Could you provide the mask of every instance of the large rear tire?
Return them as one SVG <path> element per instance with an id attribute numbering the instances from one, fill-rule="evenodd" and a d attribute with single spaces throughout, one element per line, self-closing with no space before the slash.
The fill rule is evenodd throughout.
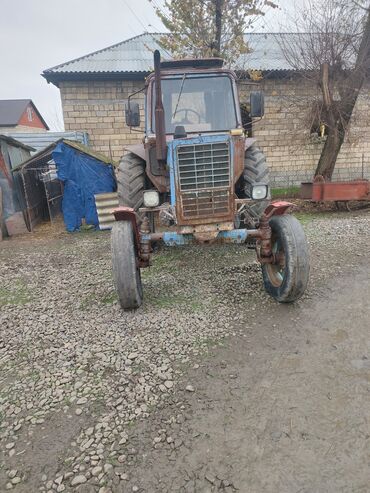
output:
<path id="1" fill-rule="evenodd" d="M 277 301 L 283 303 L 288 303 L 293 302 L 300 298 L 304 293 L 308 284 L 309 274 L 309 254 L 307 241 L 302 227 L 300 223 L 294 216 L 288 215 L 277 216 L 272 217 L 269 223 L 272 231 L 272 250 L 278 261 L 273 264 L 263 264 L 262 269 L 264 284 L 266 291 Z"/>
<path id="2" fill-rule="evenodd" d="M 143 194 L 145 187 L 145 162 L 139 157 L 132 153 L 128 153 L 121 158 L 117 177 L 118 187 L 118 197 L 120 205 L 130 207 L 137 211 L 143 204 Z"/>
<path id="3" fill-rule="evenodd" d="M 268 169 L 265 154 L 254 144 L 248 148 L 245 153 L 243 180 L 243 186 L 245 197 L 252 199 L 252 189 L 254 185 L 261 184 L 269 185 L 269 180 Z M 255 224 L 250 224 L 250 226 L 255 226 L 258 222 L 269 203 L 270 195 L 270 191 L 267 200 L 263 200 L 255 201 L 247 205 L 247 211 Z"/>
<path id="4" fill-rule="evenodd" d="M 111 239 L 113 276 L 116 289 L 122 309 L 133 309 L 137 308 L 142 304 L 143 294 L 140 271 L 138 264 L 134 238 L 133 227 L 131 221 L 118 221 L 113 225 Z"/>

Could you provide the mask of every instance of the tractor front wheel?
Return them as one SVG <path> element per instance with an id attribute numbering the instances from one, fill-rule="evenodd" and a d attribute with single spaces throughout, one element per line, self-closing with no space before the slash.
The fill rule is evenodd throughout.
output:
<path id="1" fill-rule="evenodd" d="M 300 298 L 304 293 L 307 286 L 309 275 L 309 255 L 307 241 L 302 227 L 300 223 L 294 216 L 289 215 L 273 216 L 269 222 L 272 232 L 272 249 L 275 259 L 275 263 L 262 265 L 262 270 L 265 289 L 277 302 L 286 303 L 293 302 Z"/>
<path id="2" fill-rule="evenodd" d="M 122 309 L 134 309 L 139 307 L 142 303 L 143 297 L 143 293 L 141 280 L 140 269 L 136 252 L 133 227 L 131 221 L 118 221 L 113 225 L 111 239 L 113 276 L 116 289 Z"/>

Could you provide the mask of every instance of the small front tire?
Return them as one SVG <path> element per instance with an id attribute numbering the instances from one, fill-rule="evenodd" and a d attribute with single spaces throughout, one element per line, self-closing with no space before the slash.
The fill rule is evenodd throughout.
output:
<path id="1" fill-rule="evenodd" d="M 142 304 L 143 298 L 143 294 L 141 278 L 136 251 L 134 239 L 134 233 L 131 221 L 118 221 L 113 225 L 111 239 L 113 276 L 116 289 L 122 309 L 133 309 L 137 308 Z"/>
<path id="2" fill-rule="evenodd" d="M 308 284 L 309 274 L 309 254 L 307 241 L 302 227 L 300 223 L 294 216 L 289 215 L 273 216 L 269 222 L 272 232 L 272 250 L 277 260 L 275 264 L 263 264 L 262 269 L 264 284 L 266 291 L 276 300 L 281 303 L 288 303 L 293 302 L 300 298 L 304 293 Z"/>

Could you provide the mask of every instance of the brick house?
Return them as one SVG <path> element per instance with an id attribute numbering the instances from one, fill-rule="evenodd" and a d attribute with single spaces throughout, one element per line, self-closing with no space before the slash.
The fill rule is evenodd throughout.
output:
<path id="1" fill-rule="evenodd" d="M 143 87 L 145 79 L 153 67 L 153 50 L 160 49 L 163 59 L 170 56 L 158 45 L 159 35 L 147 33 L 43 71 L 43 76 L 60 89 L 66 131 L 85 129 L 89 134 L 91 144 L 95 149 L 118 160 L 122 154 L 124 146 L 141 141 L 142 135 L 129 129 L 124 123 L 124 105 L 129 95 Z M 321 151 L 325 137 L 319 137 L 320 122 L 312 122 L 309 117 L 311 108 L 320 95 L 317 87 L 292 71 L 284 57 L 278 37 L 292 34 L 256 34 L 246 35 L 252 52 L 242 57 L 236 65 L 242 75 L 246 70 L 258 70 L 263 77 L 261 84 L 265 92 L 265 117 L 253 125 L 252 133 L 267 156 L 273 185 L 277 187 L 293 185 L 311 179 Z M 369 122 L 370 107 L 369 87 L 367 83 L 359 98 L 355 109 L 349 134 L 339 156 L 335 174 L 344 179 L 361 176 L 363 168 L 366 176 L 370 171 L 369 160 L 370 143 Z M 241 77 L 239 88 L 241 102 L 248 102 L 248 97 Z M 143 94 L 136 97 L 144 101 Z"/>
<path id="2" fill-rule="evenodd" d="M 44 132 L 49 129 L 47 124 L 34 104 L 31 99 L 19 99 L 15 100 L 0 100 L 0 133 L 10 132 L 12 133 L 23 132 Z"/>

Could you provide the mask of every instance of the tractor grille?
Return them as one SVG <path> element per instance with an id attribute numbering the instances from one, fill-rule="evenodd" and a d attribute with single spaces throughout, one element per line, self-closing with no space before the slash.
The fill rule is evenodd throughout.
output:
<path id="1" fill-rule="evenodd" d="M 230 154 L 228 142 L 204 144 L 185 145 L 177 147 L 177 155 L 180 195 L 183 217 L 187 219 L 214 216 L 223 216 L 229 214 L 230 210 Z"/>

